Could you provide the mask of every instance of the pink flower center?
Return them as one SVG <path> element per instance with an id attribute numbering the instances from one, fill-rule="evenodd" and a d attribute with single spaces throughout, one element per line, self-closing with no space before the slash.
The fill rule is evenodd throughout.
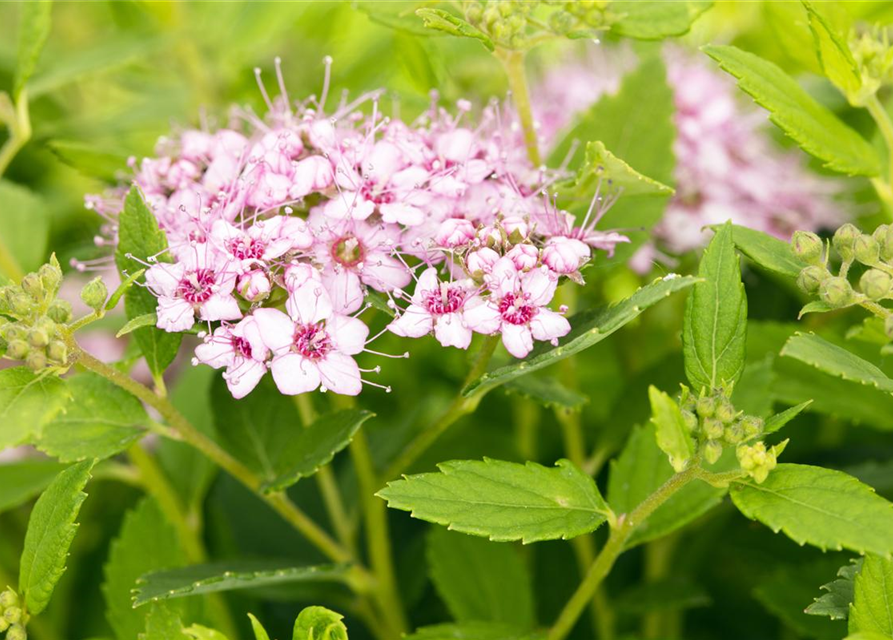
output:
<path id="1" fill-rule="evenodd" d="M 199 269 L 195 271 L 186 273 L 179 283 L 177 290 L 177 294 L 189 303 L 196 304 L 203 303 L 209 299 L 213 293 L 212 288 L 215 282 L 215 276 L 213 271 L 209 269 Z"/>
<path id="2" fill-rule="evenodd" d="M 526 302 L 526 295 L 517 295 L 513 293 L 507 293 L 501 300 L 499 304 L 499 311 L 504 321 L 514 325 L 527 325 L 536 314 L 538 308 Z"/>
<path id="3" fill-rule="evenodd" d="M 334 241 L 331 247 L 331 254 L 333 259 L 338 263 L 346 267 L 353 267 L 362 262 L 365 256 L 365 249 L 356 237 L 348 234 L 340 237 Z"/>
<path id="4" fill-rule="evenodd" d="M 252 356 L 251 345 L 244 337 L 232 335 L 231 342 L 233 350 L 236 354 L 244 358 L 250 359 Z"/>
<path id="5" fill-rule="evenodd" d="M 317 361 L 326 356 L 333 346 L 331 340 L 322 323 L 313 324 L 297 325 L 293 339 L 295 351 L 311 361 Z"/>
<path id="6" fill-rule="evenodd" d="M 365 199 L 373 202 L 377 205 L 393 203 L 395 199 L 393 192 L 379 192 L 375 190 L 375 185 L 367 180 L 364 184 L 360 191 L 361 194 Z"/>
<path id="7" fill-rule="evenodd" d="M 235 258 L 240 260 L 253 259 L 261 259 L 263 255 L 265 248 L 264 244 L 258 240 L 253 238 L 237 237 L 228 241 L 226 246 L 228 250 Z"/>
<path id="8" fill-rule="evenodd" d="M 432 315 L 441 315 L 455 312 L 462 308 L 465 300 L 465 295 L 460 287 L 442 284 L 439 290 L 432 291 L 428 292 L 424 301 L 427 309 Z"/>

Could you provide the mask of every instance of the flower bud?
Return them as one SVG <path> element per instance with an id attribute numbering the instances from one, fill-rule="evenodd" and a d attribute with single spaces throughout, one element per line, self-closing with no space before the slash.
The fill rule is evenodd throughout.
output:
<path id="1" fill-rule="evenodd" d="M 108 296 L 108 290 L 100 275 L 87 283 L 82 289 L 80 293 L 81 300 L 89 307 L 95 311 L 99 311 L 104 306 Z"/>
<path id="2" fill-rule="evenodd" d="M 11 607 L 5 608 L 3 615 L 4 619 L 12 625 L 17 624 L 22 621 L 22 609 L 16 605 Z"/>
<path id="3" fill-rule="evenodd" d="M 50 262 L 41 266 L 38 273 L 44 288 L 52 294 L 57 292 L 61 284 L 63 276 L 59 263 L 53 254 Z"/>
<path id="4" fill-rule="evenodd" d="M 755 437 L 762 433 L 764 428 L 764 422 L 761 418 L 754 416 L 746 416 L 741 420 L 741 425 L 744 431 L 745 437 L 748 439 Z"/>
<path id="5" fill-rule="evenodd" d="M 878 241 L 873 236 L 865 234 L 861 234 L 855 239 L 854 246 L 854 256 L 857 261 L 868 266 L 876 265 L 879 261 L 879 251 L 880 249 Z"/>
<path id="6" fill-rule="evenodd" d="M 830 308 L 842 308 L 852 303 L 854 298 L 854 293 L 851 285 L 847 279 L 842 277 L 832 277 L 825 280 L 822 284 L 819 290 L 820 297 Z"/>
<path id="7" fill-rule="evenodd" d="M 872 300 L 879 300 L 885 297 L 890 291 L 893 286 L 893 278 L 885 272 L 877 269 L 870 269 L 863 274 L 859 283 L 861 292 Z"/>
<path id="8" fill-rule="evenodd" d="M 688 433 L 692 434 L 696 432 L 698 425 L 698 419 L 696 415 L 690 411 L 686 410 L 682 410 L 682 414 L 685 426 Z"/>
<path id="9" fill-rule="evenodd" d="M 719 439 L 723 436 L 724 430 L 724 425 L 718 418 L 708 418 L 703 421 L 703 430 L 706 437 L 711 440 Z"/>
<path id="10" fill-rule="evenodd" d="M 27 640 L 27 634 L 24 627 L 17 624 L 10 627 L 7 633 L 6 640 Z"/>
<path id="11" fill-rule="evenodd" d="M 723 439 L 730 444 L 738 444 L 746 439 L 745 429 L 742 421 L 738 421 L 726 426 L 724 433 Z"/>
<path id="12" fill-rule="evenodd" d="M 70 303 L 65 300 L 59 299 L 55 299 L 52 303 L 47 311 L 47 316 L 56 323 L 63 324 L 71 320 L 72 316 L 72 307 Z"/>
<path id="13" fill-rule="evenodd" d="M 54 340 L 48 346 L 46 352 L 48 359 L 54 364 L 64 364 L 67 359 L 67 347 L 63 341 Z"/>
<path id="14" fill-rule="evenodd" d="M 703 454 L 704 458 L 708 464 L 713 464 L 718 461 L 722 454 L 723 448 L 719 442 L 715 440 L 710 440 L 704 447 Z"/>
<path id="15" fill-rule="evenodd" d="M 19 604 L 19 599 L 18 594 L 11 588 L 0 593 L 0 609 L 18 606 Z"/>
<path id="16" fill-rule="evenodd" d="M 832 240 L 832 244 L 837 252 L 844 261 L 851 261 L 854 257 L 854 246 L 856 239 L 862 234 L 855 225 L 848 223 L 840 227 L 835 233 Z"/>
<path id="17" fill-rule="evenodd" d="M 238 281 L 238 289 L 243 298 L 253 303 L 259 302 L 265 299 L 269 296 L 271 289 L 271 285 L 270 281 L 264 272 L 260 270 L 256 270 L 251 272 L 243 274 Z"/>
<path id="18" fill-rule="evenodd" d="M 33 328 L 28 335 L 28 341 L 31 347 L 40 348 L 47 346 L 49 343 L 49 337 L 46 332 L 37 328 Z"/>
<path id="19" fill-rule="evenodd" d="M 884 330 L 885 334 L 889 339 L 893 340 L 893 315 L 886 317 L 884 323 Z"/>
<path id="20" fill-rule="evenodd" d="M 55 322 L 50 318 L 46 316 L 40 316 L 34 324 L 34 327 L 43 331 L 49 336 L 55 335 L 57 330 L 57 326 Z"/>
<path id="21" fill-rule="evenodd" d="M 25 275 L 22 280 L 21 285 L 22 290 L 30 296 L 34 301 L 41 301 L 43 298 L 45 290 L 40 277 L 37 273 L 32 272 Z"/>
<path id="22" fill-rule="evenodd" d="M 806 231 L 796 231 L 793 235 L 791 242 L 792 249 L 795 255 L 808 264 L 818 265 L 822 263 L 823 243 L 819 236 L 814 233 Z"/>
<path id="23" fill-rule="evenodd" d="M 23 340 L 27 337 L 27 332 L 21 324 L 15 323 L 7 323 L 0 326 L 0 337 L 1 337 L 8 342 L 15 340 Z"/>
<path id="24" fill-rule="evenodd" d="M 713 416 L 715 411 L 716 406 L 715 399 L 711 396 L 702 396 L 697 400 L 696 411 L 701 418 L 708 418 Z"/>
<path id="25" fill-rule="evenodd" d="M 0 633 L 2 633 L 8 629 L 10 625 L 9 624 L 1 615 L 0 618 Z"/>
<path id="26" fill-rule="evenodd" d="M 9 341 L 8 345 L 6 355 L 15 360 L 24 360 L 27 356 L 30 350 L 29 344 L 23 340 L 17 340 Z"/>
<path id="27" fill-rule="evenodd" d="M 827 269 L 821 266 L 812 265 L 801 270 L 797 278 L 797 284 L 800 289 L 808 294 L 816 294 L 823 282 L 831 276 Z"/>
<path id="28" fill-rule="evenodd" d="M 873 235 L 879 244 L 880 250 L 880 260 L 887 261 L 893 260 L 893 225 L 881 225 L 875 229 L 875 231 Z"/>
<path id="29" fill-rule="evenodd" d="M 35 349 L 36 350 L 31 350 L 25 360 L 26 366 L 34 372 L 36 373 L 41 371 L 47 367 L 48 363 L 47 357 L 44 351 Z"/>
<path id="30" fill-rule="evenodd" d="M 13 313 L 18 316 L 22 317 L 30 315 L 35 309 L 34 300 L 28 295 L 20 290 L 13 295 L 10 306 Z"/>
<path id="31" fill-rule="evenodd" d="M 726 425 L 734 420 L 736 412 L 734 407 L 730 401 L 724 397 L 718 400 L 714 416 Z"/>

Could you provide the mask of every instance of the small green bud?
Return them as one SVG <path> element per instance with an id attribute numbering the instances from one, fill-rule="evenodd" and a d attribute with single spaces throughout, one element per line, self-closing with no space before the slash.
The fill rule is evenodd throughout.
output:
<path id="1" fill-rule="evenodd" d="M 819 290 L 819 296 L 830 308 L 840 308 L 850 305 L 854 300 L 854 292 L 851 285 L 847 279 L 842 277 L 832 277 L 825 280 L 822 284 Z"/>
<path id="2" fill-rule="evenodd" d="M 714 464 L 721 457 L 723 450 L 722 445 L 716 440 L 708 441 L 704 447 L 703 455 L 708 464 Z"/>
<path id="3" fill-rule="evenodd" d="M 797 284 L 800 289 L 808 294 L 816 294 L 823 282 L 832 276 L 827 269 L 821 266 L 812 265 L 806 267 L 799 272 L 797 279 Z"/>
<path id="4" fill-rule="evenodd" d="M 108 291 L 106 286 L 101 277 L 97 277 L 86 284 L 80 292 L 80 296 L 84 303 L 89 307 L 95 311 L 99 311 L 104 306 L 108 296 Z"/>
<path id="5" fill-rule="evenodd" d="M 689 434 L 693 434 L 697 430 L 698 424 L 698 418 L 690 411 L 686 410 L 682 410 L 682 414 L 684 422 L 686 429 Z"/>
<path id="6" fill-rule="evenodd" d="M 847 223 L 839 228 L 835 233 L 832 240 L 832 244 L 837 252 L 844 261 L 848 261 L 854 259 L 854 246 L 856 239 L 862 234 L 854 224 Z"/>
<path id="7" fill-rule="evenodd" d="M 760 418 L 755 416 L 746 416 L 742 418 L 741 423 L 745 436 L 748 439 L 754 438 L 762 433 L 765 425 L 764 421 Z"/>
<path id="8" fill-rule="evenodd" d="M 21 283 L 22 290 L 30 296 L 34 301 L 42 301 L 45 291 L 43 284 L 39 275 L 32 272 L 24 276 Z"/>
<path id="9" fill-rule="evenodd" d="M 880 247 L 880 260 L 887 261 L 893 260 L 893 225 L 880 225 L 875 231 L 873 235 L 878 242 Z"/>
<path id="10" fill-rule="evenodd" d="M 731 444 L 737 444 L 746 439 L 746 435 L 742 421 L 738 421 L 726 426 L 724 433 L 724 440 Z"/>
<path id="11" fill-rule="evenodd" d="M 13 313 L 18 316 L 22 317 L 30 315 L 35 309 L 34 300 L 28 295 L 20 290 L 13 295 L 10 306 Z"/>
<path id="12" fill-rule="evenodd" d="M 52 336 L 56 334 L 57 330 L 57 325 L 49 316 L 42 316 L 38 318 L 34 324 L 34 328 L 44 331 L 48 336 Z"/>
<path id="13" fill-rule="evenodd" d="M 56 323 L 63 324 L 71 320 L 72 316 L 72 307 L 70 303 L 61 299 L 56 299 L 51 304 L 47 312 L 47 316 Z"/>
<path id="14" fill-rule="evenodd" d="M 724 432 L 724 425 L 718 418 L 708 418 L 703 421 L 703 432 L 708 439 L 713 440 L 721 438 Z"/>
<path id="15" fill-rule="evenodd" d="M 10 626 L 8 622 L 1 615 L 0 617 L 0 633 L 2 633 L 6 631 L 9 627 Z"/>
<path id="16" fill-rule="evenodd" d="M 0 594 L 0 609 L 5 609 L 5 608 L 18 606 L 20 601 L 17 593 L 13 589 L 9 588 L 1 593 Z"/>
<path id="17" fill-rule="evenodd" d="M 727 424 L 734 420 L 736 412 L 734 407 L 730 401 L 724 397 L 717 402 L 715 417 L 725 424 Z"/>
<path id="18" fill-rule="evenodd" d="M 42 265 L 38 272 L 44 288 L 52 294 L 55 295 L 58 291 L 62 281 L 63 275 L 58 263 L 53 256 L 50 263 Z"/>
<path id="19" fill-rule="evenodd" d="M 9 341 L 6 355 L 15 360 L 24 360 L 27 356 L 30 350 L 28 343 L 23 340 L 15 340 Z"/>
<path id="20" fill-rule="evenodd" d="M 885 272 L 877 269 L 870 269 L 862 275 L 859 283 L 861 292 L 866 296 L 872 300 L 879 300 L 883 298 L 890 292 L 893 285 L 893 278 Z"/>
<path id="21" fill-rule="evenodd" d="M 482 19 L 483 11 L 480 5 L 475 4 L 469 7 L 466 11 L 466 18 L 470 23 L 475 24 L 479 23 Z"/>
<path id="22" fill-rule="evenodd" d="M 11 624 L 16 624 L 22 621 L 22 609 L 17 606 L 13 606 L 4 609 L 3 617 Z"/>
<path id="23" fill-rule="evenodd" d="M 46 352 L 48 359 L 55 364 L 64 364 L 67 359 L 67 347 L 64 342 L 56 340 L 51 342 L 48 346 Z"/>
<path id="24" fill-rule="evenodd" d="M 49 337 L 46 332 L 38 328 L 33 328 L 28 335 L 28 342 L 32 347 L 41 348 L 47 346 L 49 343 Z"/>
<path id="25" fill-rule="evenodd" d="M 6 640 L 27 640 L 27 634 L 24 627 L 18 624 L 10 627 L 7 633 Z"/>
<path id="26" fill-rule="evenodd" d="M 879 253 L 880 249 L 879 244 L 873 236 L 865 234 L 861 234 L 855 239 L 854 246 L 854 256 L 857 261 L 868 266 L 876 265 L 879 261 Z"/>
<path id="27" fill-rule="evenodd" d="M 27 332 L 23 326 L 17 323 L 7 323 L 0 326 L 0 337 L 1 337 L 8 342 L 15 340 L 23 340 L 27 337 Z"/>
<path id="28" fill-rule="evenodd" d="M 796 231 L 792 236 L 791 244 L 794 254 L 809 264 L 818 265 L 822 263 L 823 243 L 819 236 L 814 233 L 806 231 Z"/>
<path id="29" fill-rule="evenodd" d="M 708 418 L 713 416 L 715 411 L 716 405 L 715 399 L 710 396 L 702 396 L 697 399 L 696 411 L 701 418 Z"/>
<path id="30" fill-rule="evenodd" d="M 47 367 L 48 363 L 47 357 L 44 351 L 40 350 L 31 350 L 25 360 L 25 363 L 27 367 L 36 373 L 41 371 Z"/>

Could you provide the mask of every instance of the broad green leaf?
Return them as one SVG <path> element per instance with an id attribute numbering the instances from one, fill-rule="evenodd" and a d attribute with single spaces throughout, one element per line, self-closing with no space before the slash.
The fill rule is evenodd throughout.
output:
<path id="1" fill-rule="evenodd" d="M 444 32 L 453 36 L 473 38 L 481 42 L 481 44 L 491 52 L 495 50 L 494 43 L 484 32 L 462 19 L 447 11 L 434 8 L 422 8 L 415 11 L 416 15 L 423 19 L 425 27 L 432 30 Z"/>
<path id="2" fill-rule="evenodd" d="M 893 637 L 893 559 L 868 554 L 865 558 L 854 582 L 853 603 L 850 609 L 848 627 L 849 633 L 868 632 L 877 632 L 888 638 Z"/>
<path id="3" fill-rule="evenodd" d="M 812 31 L 819 60 L 825 74 L 848 98 L 852 99 L 856 97 L 862 84 L 860 72 L 847 43 L 849 27 L 846 10 L 829 3 L 815 3 L 804 0 L 803 4 L 807 10 L 810 29 Z"/>
<path id="4" fill-rule="evenodd" d="M 293 437 L 289 439 L 285 447 L 279 453 L 274 465 L 279 474 L 262 487 L 266 491 L 281 491 L 294 484 L 300 479 L 311 476 L 321 467 L 329 463 L 335 455 L 347 446 L 362 424 L 374 415 L 368 411 L 352 409 L 339 411 L 321 416 L 308 427 L 301 430 Z"/>
<path id="5" fill-rule="evenodd" d="M 860 558 L 840 568 L 837 573 L 837 579 L 820 587 L 827 592 L 817 598 L 805 609 L 805 613 L 818 616 L 826 616 L 834 620 L 842 620 L 848 618 L 850 606 L 854 599 L 854 579 L 861 569 L 863 560 Z"/>
<path id="6" fill-rule="evenodd" d="M 133 590 L 135 607 L 164 600 L 200 595 L 214 592 L 256 588 L 286 583 L 317 581 L 338 581 L 344 579 L 347 569 L 346 565 L 324 565 L 305 567 L 297 567 L 269 562 L 244 562 L 240 563 L 223 563 L 187 566 L 175 569 L 149 572 L 139 577 Z"/>
<path id="7" fill-rule="evenodd" d="M 638 316 L 644 310 L 676 292 L 689 287 L 699 281 L 695 277 L 670 274 L 641 288 L 631 296 L 612 307 L 578 314 L 569 320 L 573 330 L 561 340 L 558 347 L 553 347 L 547 343 L 540 343 L 527 358 L 485 374 L 468 385 L 462 392 L 466 396 L 484 392 L 573 355 L 598 343 Z"/>
<path id="8" fill-rule="evenodd" d="M 831 375 L 850 381 L 859 383 L 889 393 L 893 393 L 893 379 L 888 378 L 881 369 L 847 350 L 837 346 L 812 333 L 808 334 L 797 333 L 788 340 L 781 351 L 781 356 L 795 359 Z"/>
<path id="9" fill-rule="evenodd" d="M 147 614 L 146 618 L 145 631 L 138 636 L 138 640 L 189 640 L 189 636 L 185 633 L 179 613 L 174 609 L 163 605 L 153 607 Z"/>
<path id="10" fill-rule="evenodd" d="M 149 572 L 184 565 L 186 561 L 175 530 L 168 522 L 155 501 L 145 497 L 136 507 L 125 515 L 119 535 L 111 544 L 108 559 L 104 567 L 105 580 L 102 588 L 106 603 L 106 616 L 118 640 L 134 640 L 145 630 L 147 610 L 134 610 L 131 592 L 139 577 Z M 184 608 L 185 601 L 172 608 L 185 620 L 196 619 L 195 611 Z"/>
<path id="11" fill-rule="evenodd" d="M 29 614 L 35 615 L 44 610 L 49 602 L 55 587 L 65 570 L 68 551 L 78 527 L 75 521 L 87 494 L 83 490 L 91 476 L 94 461 L 86 461 L 74 465 L 61 472 L 50 484 L 37 501 L 29 519 L 20 565 L 19 578 L 19 590 L 22 594 Z"/>
<path id="12" fill-rule="evenodd" d="M 638 615 L 660 611 L 680 611 L 688 609 L 708 606 L 713 602 L 710 596 L 704 588 L 684 578 L 670 578 L 653 582 L 643 583 L 625 590 L 612 599 L 612 606 L 622 613 Z"/>
<path id="13" fill-rule="evenodd" d="M 773 63 L 732 46 L 708 45 L 701 49 L 719 63 L 722 68 L 738 79 L 738 86 L 771 113 L 769 118 L 806 151 L 824 161 L 826 167 L 844 174 L 874 176 L 880 172 L 880 162 L 876 150 L 854 130 L 842 122 L 829 110 L 817 102 L 789 76 Z"/>
<path id="14" fill-rule="evenodd" d="M 127 194 L 123 210 L 119 217 L 119 241 L 115 256 L 118 268 L 124 279 L 129 274 L 143 268 L 148 258 L 157 256 L 159 263 L 169 260 L 163 253 L 167 246 L 167 240 L 154 215 L 146 204 L 138 188 L 134 185 Z M 159 376 L 175 358 L 183 336 L 178 333 L 169 333 L 153 327 L 144 327 L 134 331 L 134 337 L 153 375 Z M 155 296 L 143 287 L 131 287 L 125 294 L 125 310 L 129 320 L 155 311 L 157 304 Z"/>
<path id="15" fill-rule="evenodd" d="M 674 473 L 665 454 L 657 447 L 654 425 L 635 426 L 621 454 L 611 462 L 607 496 L 609 504 L 615 513 L 629 513 L 671 477 Z M 639 525 L 626 545 L 632 546 L 664 536 L 696 519 L 720 503 L 726 491 L 701 482 L 691 482 L 662 505 L 644 522 Z"/>
<path id="16" fill-rule="evenodd" d="M 51 18 L 52 2 L 48 0 L 32 0 L 18 5 L 21 13 L 19 27 L 17 64 L 13 84 L 13 98 L 17 99 L 32 75 L 49 34 L 51 26 Z"/>
<path id="17" fill-rule="evenodd" d="M 456 621 L 484 621 L 509 623 L 528 630 L 534 627 L 531 578 L 524 562 L 513 545 L 493 543 L 484 539 L 452 532 L 442 528 L 432 528 L 427 537 L 428 570 L 435 588 Z"/>
<path id="18" fill-rule="evenodd" d="M 255 636 L 255 640 L 269 640 L 269 637 L 265 629 L 259 621 L 253 614 L 249 613 L 248 616 L 250 620 L 253 631 Z"/>
<path id="19" fill-rule="evenodd" d="M 705 390 L 709 393 L 713 390 L 732 387 L 743 371 L 745 356 L 747 300 L 742 281 L 738 257 L 734 249 L 731 222 L 719 228 L 700 260 L 699 275 L 702 280 L 693 287 L 686 304 L 683 340 L 685 372 L 696 393 Z"/>
<path id="20" fill-rule="evenodd" d="M 764 434 L 774 433 L 783 427 L 808 407 L 812 402 L 812 400 L 808 400 L 773 416 L 766 420 L 764 430 Z"/>
<path id="21" fill-rule="evenodd" d="M 229 640 L 225 635 L 218 631 L 198 624 L 194 624 L 189 627 L 183 629 L 182 631 L 186 636 L 195 640 Z"/>
<path id="22" fill-rule="evenodd" d="M 640 173 L 606 149 L 604 143 L 596 141 L 587 143 L 584 163 L 577 172 L 572 191 L 580 197 L 591 197 L 600 186 L 603 190 L 619 190 L 624 197 L 643 195 L 673 195 L 674 189 Z"/>
<path id="23" fill-rule="evenodd" d="M 0 464 L 0 512 L 14 508 L 26 502 L 41 493 L 65 466 L 58 463 L 46 460 L 27 460 L 14 463 Z"/>
<path id="24" fill-rule="evenodd" d="M 115 337 L 119 338 L 143 327 L 154 327 L 157 322 L 157 313 L 153 312 L 134 317 L 130 320 L 117 332 Z"/>
<path id="25" fill-rule="evenodd" d="M 652 414 L 651 421 L 655 428 L 655 436 L 658 447 L 666 454 L 671 465 L 675 471 L 679 472 L 685 469 L 694 452 L 694 442 L 686 427 L 680 407 L 669 395 L 650 385 L 648 392 Z"/>
<path id="26" fill-rule="evenodd" d="M 36 375 L 23 366 L 0 370 L 0 450 L 27 442 L 39 436 L 44 424 L 53 418 L 66 402 L 69 397 L 65 382 L 52 374 Z"/>
<path id="27" fill-rule="evenodd" d="M 123 150 L 110 150 L 97 147 L 95 143 L 89 143 L 62 139 L 49 141 L 46 146 L 60 161 L 87 176 L 97 178 L 113 184 L 124 174 L 129 154 Z"/>
<path id="28" fill-rule="evenodd" d="M 513 626 L 500 623 L 472 622 L 467 622 L 456 624 L 443 624 L 424 627 L 418 629 L 410 635 L 404 636 L 404 640 L 545 640 L 545 635 L 540 633 L 531 633 Z"/>
<path id="29" fill-rule="evenodd" d="M 713 5 L 713 1 L 699 1 L 685 0 L 669 2 L 657 1 L 627 1 L 614 2 L 610 3 L 610 12 L 620 17 L 611 27 L 611 31 L 617 35 L 646 40 L 657 40 L 686 34 L 696 19 Z"/>
<path id="30" fill-rule="evenodd" d="M 519 395 L 536 401 L 546 407 L 575 411 L 579 411 L 590 400 L 587 396 L 562 385 L 555 377 L 525 376 L 510 381 L 505 386 L 506 392 Z"/>
<path id="31" fill-rule="evenodd" d="M 46 258 L 49 223 L 46 206 L 41 198 L 24 187 L 5 180 L 0 180 L 0 260 L 0 272 L 12 279 L 21 274 L 11 272 L 4 263 L 11 260 L 14 269 L 24 272 L 37 270 Z"/>
<path id="32" fill-rule="evenodd" d="M 803 605 L 808 602 L 815 592 L 815 585 L 820 583 L 828 573 L 839 565 L 840 559 L 821 557 L 804 564 L 777 566 L 769 570 L 768 575 L 762 576 L 753 592 L 756 599 L 770 612 L 776 616 L 797 633 L 797 637 L 812 638 L 819 640 L 839 640 L 845 633 L 844 623 L 807 615 Z"/>
<path id="33" fill-rule="evenodd" d="M 763 232 L 745 227 L 733 225 L 733 241 L 737 249 L 757 265 L 762 268 L 792 278 L 796 278 L 802 269 L 807 265 L 794 255 L 790 244 Z"/>
<path id="34" fill-rule="evenodd" d="M 861 631 L 846 636 L 845 640 L 888 640 L 891 637 L 875 631 Z"/>
<path id="35" fill-rule="evenodd" d="M 553 539 L 567 539 L 596 530 L 611 513 L 593 480 L 567 460 L 559 460 L 556 467 L 548 468 L 533 462 L 519 464 L 484 458 L 483 462 L 470 460 L 445 462 L 438 465 L 440 472 L 407 476 L 403 479 L 391 482 L 376 495 L 388 501 L 388 507 L 409 511 L 413 517 L 444 525 L 453 530 L 489 538 L 494 541 L 520 540 L 525 543 Z"/>
<path id="36" fill-rule="evenodd" d="M 760 521 L 775 532 L 782 531 L 798 544 L 810 544 L 824 550 L 845 548 L 861 553 L 874 553 L 885 556 L 893 552 L 893 505 L 879 496 L 868 486 L 840 471 L 798 464 L 779 464 L 761 485 L 750 481 L 737 481 L 732 485 L 731 494 L 734 503 L 746 517 Z"/>
<path id="37" fill-rule="evenodd" d="M 348 640 L 347 629 L 343 622 L 343 616 L 335 612 L 320 606 L 311 606 L 303 609 L 296 619 L 293 631 L 293 640 Z"/>
<path id="38" fill-rule="evenodd" d="M 70 462 L 88 459 L 104 459 L 121 452 L 144 435 L 148 417 L 140 401 L 122 389 L 96 374 L 83 373 L 66 380 L 71 399 L 56 416 L 45 425 L 36 443 L 39 449 L 63 462 Z"/>

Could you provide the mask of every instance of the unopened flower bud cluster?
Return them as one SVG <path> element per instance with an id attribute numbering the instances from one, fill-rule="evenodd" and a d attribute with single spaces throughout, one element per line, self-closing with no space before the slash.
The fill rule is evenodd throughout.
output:
<path id="1" fill-rule="evenodd" d="M 25 627 L 27 620 L 18 595 L 14 590 L 8 588 L 4 591 L 0 592 L 0 634 L 6 633 L 5 640 L 27 640 L 27 633 Z"/>
<path id="2" fill-rule="evenodd" d="M 855 95 L 847 95 L 851 102 L 855 105 L 863 105 L 883 87 L 893 84 L 893 47 L 890 42 L 890 33 L 888 29 L 875 26 L 867 30 L 861 30 L 853 29 L 849 38 L 849 46 L 858 70 L 861 85 Z"/>
<path id="3" fill-rule="evenodd" d="M 464 4 L 465 17 L 468 22 L 482 31 L 498 46 L 513 49 L 522 49 L 528 47 L 533 38 L 541 39 L 544 35 L 565 36 L 581 29 L 603 29 L 609 27 L 613 18 L 608 9 L 610 3 L 604 0 L 545 1 L 527 0 L 475 0 Z"/>

